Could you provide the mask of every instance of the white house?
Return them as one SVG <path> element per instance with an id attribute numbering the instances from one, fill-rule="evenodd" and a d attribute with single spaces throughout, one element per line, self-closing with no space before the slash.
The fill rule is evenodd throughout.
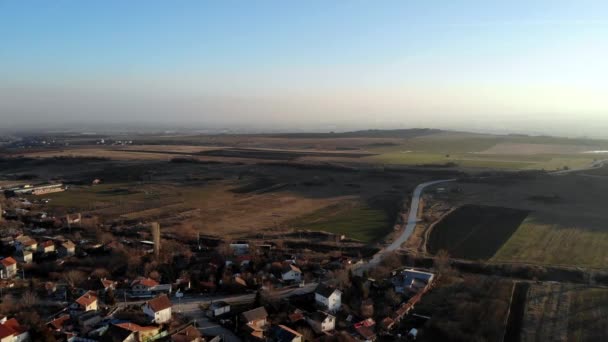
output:
<path id="1" fill-rule="evenodd" d="M 154 323 L 158 324 L 162 324 L 170 321 L 172 316 L 172 304 L 169 299 L 167 295 L 164 294 L 150 300 L 144 304 L 143 311 L 148 316 L 153 319 Z"/>
<path id="2" fill-rule="evenodd" d="M 341 306 L 341 297 L 342 293 L 340 290 L 327 286 L 324 284 L 320 284 L 315 291 L 315 301 L 321 306 L 331 312 L 336 312 L 340 310 Z"/>
<path id="3" fill-rule="evenodd" d="M 283 281 L 289 281 L 300 282 L 302 278 L 302 271 L 296 266 L 292 264 L 287 264 L 289 265 L 285 265 L 282 269 L 281 276 Z"/>
<path id="4" fill-rule="evenodd" d="M 318 311 L 309 315 L 306 320 L 316 333 L 319 333 L 331 331 L 335 329 L 336 318 L 332 315 L 328 313 L 322 311 Z"/>
<path id="5" fill-rule="evenodd" d="M 96 311 L 98 308 L 98 299 L 96 294 L 92 291 L 89 291 L 83 295 L 77 299 L 76 298 L 76 303 L 80 309 L 84 310 L 85 312 L 88 311 Z"/>
<path id="6" fill-rule="evenodd" d="M 30 250 L 24 250 L 16 252 L 16 255 L 18 262 L 26 264 L 32 263 L 33 261 L 33 252 Z"/>
<path id="7" fill-rule="evenodd" d="M 8 257 L 1 260 L 0 261 L 0 274 L 2 279 L 12 278 L 17 272 L 17 261 L 13 258 L 12 257 Z"/>
<path id="8" fill-rule="evenodd" d="M 76 246 L 72 241 L 68 240 L 64 242 L 59 246 L 59 251 L 60 255 L 65 256 L 71 256 L 75 255 L 75 250 Z"/>
<path id="9" fill-rule="evenodd" d="M 38 245 L 38 248 L 39 252 L 43 253 L 47 253 L 54 252 L 55 250 L 55 245 L 53 241 L 49 240 Z"/>

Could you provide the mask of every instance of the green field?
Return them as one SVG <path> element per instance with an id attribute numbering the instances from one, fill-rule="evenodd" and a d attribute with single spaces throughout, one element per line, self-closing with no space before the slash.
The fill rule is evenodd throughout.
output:
<path id="1" fill-rule="evenodd" d="M 387 235 L 393 228 L 393 220 L 386 211 L 379 209 L 375 209 L 360 203 L 354 203 L 350 202 L 330 206 L 300 217 L 289 222 L 290 225 L 298 229 L 302 229 L 322 231 L 338 234 L 343 234 L 350 238 L 366 242 L 370 242 Z"/>
<path id="2" fill-rule="evenodd" d="M 608 262 L 608 231 L 604 231 L 570 227 L 563 227 L 556 224 L 548 224 L 542 223 L 531 217 L 525 220 L 513 235 L 493 257 L 491 261 L 506 262 L 519 262 L 558 265 L 573 265 L 585 267 L 595 267 L 604 268 Z"/>
<path id="3" fill-rule="evenodd" d="M 579 153 L 573 153 L 566 148 L 562 150 L 560 146 L 572 147 L 590 150 L 608 144 L 606 141 L 544 137 L 492 136 L 461 133 L 442 133 L 412 138 L 395 145 L 370 148 L 369 151 L 378 154 L 362 159 L 377 163 L 404 165 L 438 165 L 453 163 L 460 167 L 479 168 L 490 168 L 520 170 L 524 169 L 553 170 L 568 168 L 582 168 L 590 165 L 597 156 Z M 483 152 L 499 144 L 531 144 L 532 147 L 545 146 L 549 149 L 553 146 L 557 146 L 554 151 L 531 153 L 515 149 L 504 154 L 495 154 Z"/>

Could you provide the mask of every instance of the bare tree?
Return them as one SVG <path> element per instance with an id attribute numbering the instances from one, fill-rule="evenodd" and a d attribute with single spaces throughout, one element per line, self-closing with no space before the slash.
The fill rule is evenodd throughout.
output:
<path id="1" fill-rule="evenodd" d="M 86 275 L 83 272 L 75 270 L 71 270 L 63 274 L 63 278 L 66 282 L 71 288 L 74 288 L 81 283 L 86 279 Z"/>
<path id="2" fill-rule="evenodd" d="M 385 293 L 385 297 L 388 303 L 393 306 L 400 304 L 402 299 L 400 295 L 395 292 L 392 288 L 389 288 Z"/>
<path id="3" fill-rule="evenodd" d="M 38 297 L 35 292 L 27 290 L 21 297 L 20 304 L 25 308 L 30 308 L 38 304 Z"/>
<path id="4" fill-rule="evenodd" d="M 445 281 L 451 281 L 452 277 L 454 276 L 454 272 L 451 266 L 449 253 L 445 250 L 440 250 L 436 255 L 434 261 L 434 268 L 440 277 Z"/>

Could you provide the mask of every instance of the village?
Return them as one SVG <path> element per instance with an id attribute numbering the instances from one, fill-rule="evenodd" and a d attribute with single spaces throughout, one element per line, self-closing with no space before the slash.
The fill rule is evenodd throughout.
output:
<path id="1" fill-rule="evenodd" d="M 223 241 L 200 237 L 195 241 L 181 241 L 162 235 L 159 223 L 151 222 L 128 226 L 113 226 L 79 214 L 57 217 L 47 212 L 45 194 L 66 189 L 62 184 L 45 184 L 40 186 L 28 185 L 5 187 L 2 214 L 0 277 L 1 305 L 0 341 L 337 341 L 415 340 L 426 318 L 419 315 L 412 316 L 411 311 L 426 293 L 432 290 L 439 275 L 434 269 L 409 268 L 403 265 L 397 254 L 384 255 L 378 266 L 360 268 L 371 258 L 347 256 L 336 250 L 321 256 L 290 249 L 273 240 Z"/>

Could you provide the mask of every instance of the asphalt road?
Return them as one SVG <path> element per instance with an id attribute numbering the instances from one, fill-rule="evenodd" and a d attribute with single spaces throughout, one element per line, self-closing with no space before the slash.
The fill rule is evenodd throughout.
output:
<path id="1" fill-rule="evenodd" d="M 418 213 L 420 198 L 425 188 L 434 185 L 442 183 L 454 181 L 456 179 L 449 179 L 445 180 L 438 180 L 419 184 L 415 189 L 413 193 L 408 216 L 407 223 L 404 230 L 402 232 L 391 244 L 375 254 L 373 258 L 369 262 L 358 267 L 355 271 L 356 273 L 361 274 L 365 271 L 379 264 L 387 253 L 392 252 L 400 248 L 403 243 L 411 236 L 418 222 Z"/>

